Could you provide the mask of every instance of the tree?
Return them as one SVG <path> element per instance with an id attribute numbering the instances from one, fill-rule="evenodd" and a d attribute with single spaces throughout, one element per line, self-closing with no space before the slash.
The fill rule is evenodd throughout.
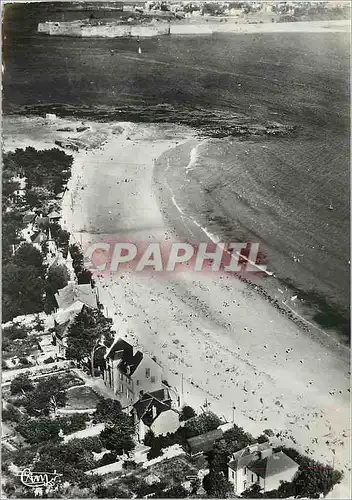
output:
<path id="1" fill-rule="evenodd" d="M 32 382 L 29 377 L 30 373 L 26 372 L 18 375 L 11 381 L 10 390 L 12 395 L 19 394 L 25 394 L 34 390 L 34 386 Z"/>
<path id="2" fill-rule="evenodd" d="M 324 497 L 333 489 L 334 485 L 341 482 L 343 475 L 343 473 L 328 466 L 324 466 L 321 464 L 317 464 L 309 467 L 301 467 L 293 481 L 294 486 L 295 496 L 313 498 L 318 498 L 322 493 Z"/>
<path id="3" fill-rule="evenodd" d="M 196 412 L 195 411 L 192 407 L 185 405 L 182 409 L 180 417 L 180 421 L 186 421 L 196 416 Z"/>
<path id="4" fill-rule="evenodd" d="M 111 330 L 112 320 L 106 318 L 99 309 L 82 308 L 81 312 L 77 315 L 74 321 L 68 329 L 67 340 L 67 347 L 66 354 L 68 358 L 77 360 L 79 363 L 86 359 L 90 360 L 92 377 L 94 375 L 94 356 L 96 351 L 105 347 L 109 347 L 112 343 L 113 339 L 113 335 Z"/>
<path id="5" fill-rule="evenodd" d="M 217 498 L 226 498 L 227 494 L 234 490 L 230 482 L 226 479 L 222 473 L 218 472 L 211 472 L 205 476 L 204 475 L 203 482 L 203 486 L 209 496 Z"/>
<path id="6" fill-rule="evenodd" d="M 152 430 L 150 428 L 146 433 L 144 439 L 144 444 L 147 446 L 152 447 L 155 441 L 155 436 Z"/>
<path id="7" fill-rule="evenodd" d="M 231 455 L 235 452 L 238 451 L 255 442 L 255 439 L 250 434 L 245 432 L 241 427 L 234 425 L 232 429 L 230 429 L 223 434 L 222 438 L 217 441 L 212 450 L 207 455 L 211 470 L 218 472 L 223 472 L 225 475 L 227 471 L 227 465 Z"/>
<path id="8" fill-rule="evenodd" d="M 69 278 L 69 274 L 66 267 L 63 265 L 55 265 L 50 268 L 47 275 L 46 284 L 46 294 L 45 311 L 48 315 L 50 313 L 58 307 L 55 297 L 55 295 L 59 289 L 63 288 L 67 285 Z"/>
<path id="9" fill-rule="evenodd" d="M 256 441 L 259 443 L 262 443 L 269 442 L 269 441 L 268 437 L 264 434 L 260 434 L 262 435 L 259 435 Z"/>
<path id="10" fill-rule="evenodd" d="M 25 243 L 19 247 L 14 256 L 13 261 L 18 267 L 32 267 L 38 270 L 38 276 L 44 276 L 45 272 L 45 267 L 43 264 L 43 256 L 41 252 L 30 243 Z"/>
<path id="11" fill-rule="evenodd" d="M 150 449 L 147 454 L 147 459 L 150 460 L 151 460 L 158 457 L 162 455 L 162 446 L 160 442 L 155 442 L 153 446 Z"/>
<path id="12" fill-rule="evenodd" d="M 182 429 L 184 433 L 186 439 L 214 430 L 222 423 L 218 416 L 211 412 L 207 412 L 202 414 L 187 421 Z"/>
<path id="13" fill-rule="evenodd" d="M 3 288 L 3 322 L 11 321 L 16 316 L 41 312 L 43 310 L 45 282 L 41 272 L 35 267 L 31 266 L 25 267 L 20 267 L 11 263 L 9 263 L 3 267 L 3 278 L 2 282 Z"/>
<path id="14" fill-rule="evenodd" d="M 98 423 L 99 422 L 107 422 L 113 424 L 118 423 L 121 419 L 122 411 L 122 407 L 119 401 L 110 399 L 101 399 L 97 404 L 95 413 L 94 414 L 94 422 Z"/>
<path id="15" fill-rule="evenodd" d="M 123 414 L 120 419 L 117 425 L 107 424 L 102 432 L 101 431 L 100 437 L 104 446 L 109 450 L 114 452 L 119 455 L 121 455 L 134 449 L 135 445 L 133 438 L 135 432 L 134 427 L 131 421 L 131 418 Z"/>
<path id="16" fill-rule="evenodd" d="M 25 197 L 27 205 L 32 209 L 37 209 L 41 212 L 45 214 L 49 213 L 49 206 L 50 202 L 55 196 L 53 192 L 42 186 L 34 187 L 30 189 L 26 190 L 26 195 Z"/>
<path id="17" fill-rule="evenodd" d="M 31 396 L 26 403 L 26 408 L 29 414 L 34 415 L 48 415 L 52 412 L 56 412 L 57 408 L 65 406 L 67 399 L 67 393 L 64 382 L 57 376 L 53 376 L 49 378 L 39 381 L 35 389 L 31 394 Z"/>

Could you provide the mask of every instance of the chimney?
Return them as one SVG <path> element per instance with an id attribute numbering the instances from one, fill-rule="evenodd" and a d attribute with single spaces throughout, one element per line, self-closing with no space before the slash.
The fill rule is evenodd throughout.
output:
<path id="1" fill-rule="evenodd" d="M 157 415 L 157 411 L 155 406 L 152 406 L 152 418 L 155 419 Z"/>
<path id="2" fill-rule="evenodd" d="M 163 391 L 163 399 L 165 402 L 168 398 L 168 390 L 164 388 Z"/>

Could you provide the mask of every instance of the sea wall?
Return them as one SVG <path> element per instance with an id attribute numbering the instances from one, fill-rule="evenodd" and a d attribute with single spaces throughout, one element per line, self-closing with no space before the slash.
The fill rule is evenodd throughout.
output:
<path id="1" fill-rule="evenodd" d="M 91 25 L 85 21 L 63 22 L 46 22 L 38 24 L 38 33 L 43 33 L 49 35 L 83 37 L 102 37 L 106 38 L 123 37 L 150 37 L 169 34 L 174 35 L 185 35 L 210 34 L 218 32 L 231 33 L 252 33 L 275 32 L 313 32 L 336 31 L 350 31 L 350 20 L 340 20 L 338 21 L 322 21 L 279 23 L 245 24 L 237 24 L 233 22 L 202 23 L 176 24 L 162 23 L 155 25 L 125 25 L 108 23 L 104 24 Z"/>
<path id="2" fill-rule="evenodd" d="M 107 38 L 122 37 L 126 37 L 130 36 L 135 37 L 150 37 L 168 34 L 169 30 L 169 25 L 165 23 L 156 26 L 134 25 L 101 24 L 95 25 L 91 25 L 81 22 L 47 22 L 38 24 L 38 33 L 41 33 L 53 36 L 93 37 L 102 37 Z"/>

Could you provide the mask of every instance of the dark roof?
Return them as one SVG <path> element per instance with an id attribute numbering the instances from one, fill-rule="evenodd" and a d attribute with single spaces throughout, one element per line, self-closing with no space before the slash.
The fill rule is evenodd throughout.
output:
<path id="1" fill-rule="evenodd" d="M 60 339 L 62 339 L 65 337 L 67 329 L 70 323 L 70 320 L 69 320 L 62 324 L 57 324 L 55 321 L 55 327 L 54 325 L 55 332 L 55 336 Z"/>
<path id="2" fill-rule="evenodd" d="M 28 224 L 29 223 L 30 223 L 35 219 L 36 215 L 36 214 L 32 213 L 34 214 L 28 214 L 24 215 L 23 220 L 23 222 Z"/>
<path id="3" fill-rule="evenodd" d="M 43 225 L 41 224 L 47 225 L 49 222 L 49 217 L 43 217 L 37 216 L 35 220 L 35 223 L 38 225 Z"/>
<path id="4" fill-rule="evenodd" d="M 152 393 L 145 393 L 140 400 L 136 402 L 133 406 L 136 411 L 138 418 L 142 420 L 144 424 L 150 427 L 152 424 L 160 414 L 171 409 L 171 401 L 170 399 L 162 401 L 153 396 L 152 397 Z M 161 392 L 159 391 L 153 391 L 156 392 Z"/>
<path id="5" fill-rule="evenodd" d="M 255 443 L 244 448 L 236 452 L 232 456 L 233 460 L 229 463 L 229 467 L 234 470 L 237 470 L 247 466 L 257 460 L 258 460 L 260 452 L 271 456 L 272 450 L 271 445 L 267 442 L 264 443 Z"/>
<path id="6" fill-rule="evenodd" d="M 253 464 L 248 465 L 248 469 L 255 473 L 260 477 L 265 478 L 276 475 L 284 471 L 289 470 L 298 469 L 298 464 L 292 459 L 282 451 L 281 452 L 275 453 L 268 457 L 262 459 L 256 460 Z"/>
<path id="7" fill-rule="evenodd" d="M 206 433 L 187 439 L 187 441 L 191 454 L 201 453 L 205 453 L 212 450 L 214 445 L 215 441 L 219 439 L 223 436 L 223 431 L 220 429 L 216 429 Z"/>
<path id="8" fill-rule="evenodd" d="M 117 367 L 124 373 L 129 376 L 133 374 L 143 358 L 142 352 L 138 351 L 134 354 L 133 351 L 133 347 L 128 343 L 122 339 L 118 339 L 112 346 L 108 352 L 106 357 L 114 360 L 119 359 L 121 360 Z"/>
<path id="9" fill-rule="evenodd" d="M 48 238 L 46 234 L 44 232 L 40 231 L 36 231 L 31 237 L 31 241 L 34 243 L 40 243 L 47 240 Z"/>
<path id="10" fill-rule="evenodd" d="M 161 389 L 151 392 L 147 393 L 151 396 L 152 396 L 160 401 L 164 401 L 163 402 L 167 401 L 171 401 L 170 394 L 167 388 L 163 388 L 165 389 Z"/>

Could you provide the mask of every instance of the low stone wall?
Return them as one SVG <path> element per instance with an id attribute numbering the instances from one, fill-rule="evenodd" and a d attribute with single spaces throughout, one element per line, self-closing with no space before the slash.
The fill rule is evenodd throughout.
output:
<path id="1" fill-rule="evenodd" d="M 233 22 L 213 23 L 192 23 L 186 24 L 170 23 L 162 23 L 155 25 L 116 25 L 112 24 L 98 25 L 91 25 L 80 22 L 47 22 L 38 24 L 38 33 L 42 33 L 54 36 L 97 37 L 107 38 L 124 37 L 139 37 L 143 38 L 170 34 L 173 35 L 205 35 L 215 33 L 254 33 L 277 32 L 310 32 L 339 31 L 349 31 L 350 21 L 346 20 L 340 21 L 323 21 L 301 22 L 274 23 L 252 24 L 237 24 Z"/>

